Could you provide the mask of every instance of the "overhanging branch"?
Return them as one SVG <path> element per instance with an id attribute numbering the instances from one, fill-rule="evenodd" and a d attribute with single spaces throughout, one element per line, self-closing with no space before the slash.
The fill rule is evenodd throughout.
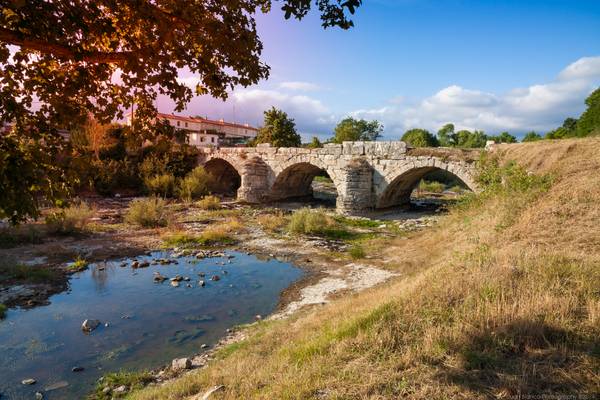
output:
<path id="1" fill-rule="evenodd" d="M 83 52 L 77 52 L 67 47 L 57 44 L 48 42 L 34 38 L 27 37 L 17 32 L 4 28 L 0 28 L 0 41 L 11 45 L 15 45 L 27 49 L 39 52 L 43 54 L 49 54 L 57 57 L 74 61 L 80 61 L 95 64 L 105 63 L 108 64 L 123 64 L 131 54 L 131 52 L 101 52 L 97 51 Z"/>

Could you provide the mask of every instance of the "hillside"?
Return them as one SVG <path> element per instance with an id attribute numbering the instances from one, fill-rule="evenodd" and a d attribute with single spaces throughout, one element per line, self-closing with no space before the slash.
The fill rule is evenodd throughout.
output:
<path id="1" fill-rule="evenodd" d="M 490 161 L 482 171 L 490 183 L 485 193 L 454 208 L 437 226 L 388 243 L 380 256 L 383 264 L 401 275 L 386 284 L 358 294 L 349 295 L 320 308 L 309 309 L 286 320 L 260 322 L 249 328 L 249 339 L 224 349 L 211 367 L 191 373 L 167 385 L 131 394 L 130 399 L 185 399 L 221 383 L 226 389 L 210 398 L 255 399 L 350 399 L 514 398 L 518 394 L 587 394 L 600 393 L 600 138 L 591 139 L 548 141 L 498 146 L 494 152 L 503 165 L 512 160 L 522 167 L 497 167 Z"/>

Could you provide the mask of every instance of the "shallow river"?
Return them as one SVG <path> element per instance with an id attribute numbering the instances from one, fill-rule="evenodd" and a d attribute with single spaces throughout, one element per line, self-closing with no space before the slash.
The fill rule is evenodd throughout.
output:
<path id="1" fill-rule="evenodd" d="M 227 328 L 254 320 L 256 315 L 266 315 L 273 311 L 279 300 L 279 293 L 302 275 L 302 271 L 288 263 L 272 260 L 261 261 L 255 257 L 236 252 L 226 252 L 234 258 L 208 258 L 200 260 L 193 257 L 178 258 L 179 265 L 152 265 L 148 268 L 132 269 L 129 260 L 115 260 L 111 262 L 91 265 L 89 269 L 72 276 L 69 291 L 50 297 L 50 305 L 27 310 L 10 310 L 0 324 L 0 399 L 33 399 L 36 391 L 44 392 L 44 399 L 66 399 L 83 398 L 93 387 L 100 376 L 110 371 L 150 369 L 169 363 L 174 358 L 200 353 L 202 344 L 213 345 L 224 335 Z M 180 287 L 173 287 L 168 279 L 161 283 L 153 283 L 153 274 L 157 271 L 170 278 L 178 274 L 192 280 L 180 282 Z M 82 332 L 81 325 L 85 319 L 99 319 L 103 324 L 89 334 Z M 156 252 L 150 256 L 136 257 L 140 261 L 167 258 L 170 253 Z M 33 385 L 22 385 L 21 380 L 32 378 L 38 382 Z M 72 372 L 72 367 L 84 367 L 83 372 Z M 220 281 L 210 281 L 212 275 L 219 275 Z M 206 287 L 199 287 L 200 278 L 206 282 Z M 125 267 L 119 266 L 125 261 L 129 264 Z M 206 273 L 202 279 L 198 273 Z"/>

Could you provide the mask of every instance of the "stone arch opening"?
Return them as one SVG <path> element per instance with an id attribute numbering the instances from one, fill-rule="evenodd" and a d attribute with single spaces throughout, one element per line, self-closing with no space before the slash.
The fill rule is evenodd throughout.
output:
<path id="1" fill-rule="evenodd" d="M 337 197 L 337 192 L 336 187 L 331 177 L 326 170 L 310 163 L 302 162 L 290 166 L 286 168 L 278 174 L 272 187 L 270 193 L 270 199 L 276 201 L 286 200 L 305 201 L 313 201 L 331 205 L 335 205 Z"/>
<path id="2" fill-rule="evenodd" d="M 241 185 L 241 176 L 233 165 L 224 159 L 218 158 L 213 158 L 205 163 L 204 167 L 207 172 L 213 176 L 214 180 L 212 187 L 212 192 L 226 196 L 235 197 L 237 196 L 237 192 Z"/>
<path id="3" fill-rule="evenodd" d="M 437 197 L 441 198 L 443 193 L 447 197 L 451 197 L 450 188 L 459 188 L 463 191 L 470 191 L 472 190 L 466 182 L 457 175 L 447 170 L 430 166 L 410 169 L 402 173 L 392 180 L 377 200 L 376 208 L 385 208 L 413 203 L 417 203 L 422 200 Z M 425 185 L 420 183 L 425 181 Z"/>

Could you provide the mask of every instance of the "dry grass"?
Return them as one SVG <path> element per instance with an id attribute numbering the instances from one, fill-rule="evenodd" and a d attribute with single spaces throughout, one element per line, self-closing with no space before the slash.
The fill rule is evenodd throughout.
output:
<path id="1" fill-rule="evenodd" d="M 269 232 L 277 232 L 281 230 L 281 229 L 288 224 L 288 220 L 282 211 L 278 210 L 274 212 L 276 213 L 262 214 L 256 217 L 256 221 L 260 226 L 260 227 Z"/>
<path id="2" fill-rule="evenodd" d="M 382 253 L 382 258 L 403 273 L 402 277 L 382 286 L 340 299 L 315 311 L 305 311 L 286 320 L 264 322 L 249 328 L 250 338 L 223 351 L 219 361 L 164 386 L 149 388 L 132 395 L 132 399 L 182 399 L 218 384 L 225 384 L 226 390 L 216 398 L 304 399 L 311 398 L 342 399 L 446 399 L 516 398 L 525 395 L 591 394 L 600 392 L 599 359 L 600 339 L 600 182 L 597 172 L 600 168 L 600 139 L 587 139 L 500 146 L 498 152 L 504 160 L 514 159 L 536 174 L 551 173 L 555 179 L 547 192 L 539 191 L 532 195 L 530 190 L 493 194 L 454 210 L 435 228 L 414 234 L 409 240 L 393 240 Z"/>
<path id="3" fill-rule="evenodd" d="M 84 231 L 96 211 L 85 202 L 80 202 L 82 203 L 72 205 L 66 208 L 52 211 L 46 216 L 45 221 L 48 233 L 67 234 L 72 234 Z"/>
<path id="4" fill-rule="evenodd" d="M 195 203 L 197 207 L 203 210 L 219 210 L 221 201 L 218 197 L 213 195 L 209 195 L 204 197 L 200 200 Z"/>

